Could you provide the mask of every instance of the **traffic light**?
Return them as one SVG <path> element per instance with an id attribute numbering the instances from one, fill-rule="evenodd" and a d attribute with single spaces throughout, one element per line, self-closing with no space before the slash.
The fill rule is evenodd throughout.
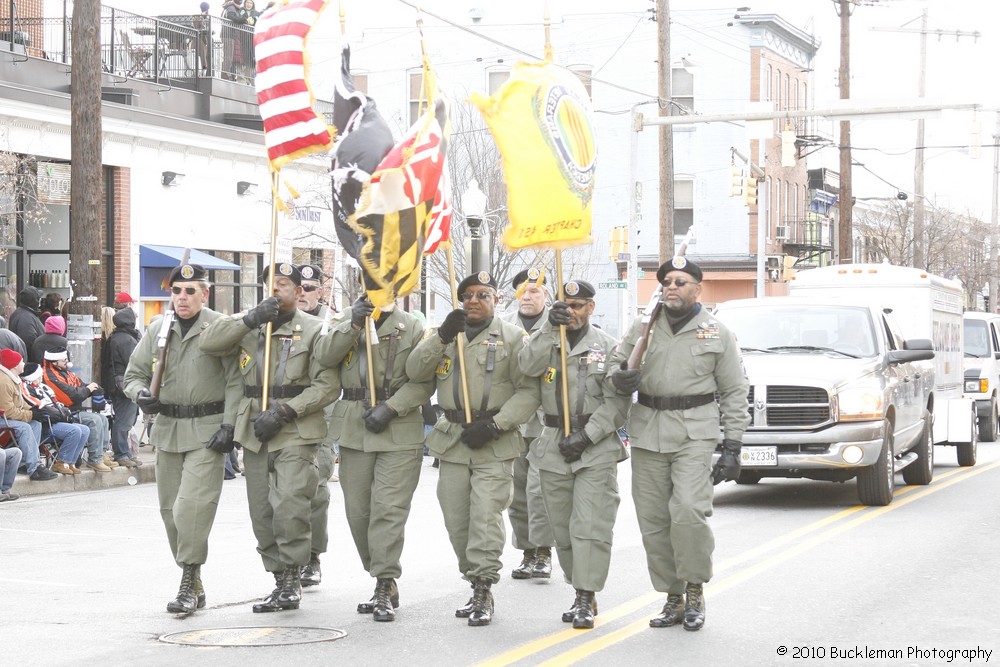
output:
<path id="1" fill-rule="evenodd" d="M 783 279 L 787 281 L 793 278 L 796 272 L 794 266 L 798 258 L 786 255 L 783 259 L 784 265 L 782 275 Z"/>
<path id="2" fill-rule="evenodd" d="M 782 167 L 794 167 L 796 164 L 796 135 L 789 122 L 781 133 L 782 145 L 781 161 Z"/>
<path id="3" fill-rule="evenodd" d="M 757 178 L 751 176 L 743 178 L 743 202 L 745 206 L 755 206 L 757 203 Z"/>
<path id="4" fill-rule="evenodd" d="M 743 173 L 740 167 L 733 165 L 730 171 L 730 184 L 729 197 L 739 197 L 743 195 Z"/>

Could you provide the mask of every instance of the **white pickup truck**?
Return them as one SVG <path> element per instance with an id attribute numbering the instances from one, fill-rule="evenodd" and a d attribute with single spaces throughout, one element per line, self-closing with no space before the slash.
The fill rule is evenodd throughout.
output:
<path id="1" fill-rule="evenodd" d="M 965 396 L 975 401 L 978 420 L 978 440 L 989 442 L 996 441 L 1000 427 L 1000 315 L 980 312 L 967 312 L 963 315 L 964 327 L 963 350 L 964 388 Z M 970 463 L 959 461 L 963 465 L 971 465 Z"/>

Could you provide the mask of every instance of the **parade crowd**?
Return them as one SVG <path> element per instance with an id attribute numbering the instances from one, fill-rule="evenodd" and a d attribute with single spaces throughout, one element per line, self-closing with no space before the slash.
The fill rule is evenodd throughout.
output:
<path id="1" fill-rule="evenodd" d="M 336 318 L 320 301 L 322 272 L 314 265 L 275 264 L 270 294 L 250 310 L 227 317 L 209 309 L 208 271 L 196 264 L 181 264 L 170 273 L 171 309 L 154 319 L 129 354 L 122 375 L 113 377 L 126 420 L 136 420 L 125 401 L 156 417 L 149 438 L 156 451 L 156 479 L 160 512 L 182 581 L 166 611 L 190 615 L 207 604 L 201 570 L 231 452 L 241 446 L 250 520 L 264 568 L 274 579 L 273 590 L 253 605 L 255 614 L 300 608 L 303 587 L 322 583 L 321 555 L 326 552 L 330 479 L 337 454 L 347 522 L 361 562 L 374 581 L 374 593 L 356 609 L 380 622 L 394 621 L 399 604 L 404 533 L 425 450 L 438 466 L 437 495 L 459 572 L 472 591 L 454 614 L 472 626 L 489 625 L 496 610 L 492 586 L 500 580 L 507 510 L 515 546 L 524 556 L 509 574 L 515 579 L 550 578 L 553 547 L 574 599 L 560 619 L 576 628 L 592 628 L 610 565 L 613 529 L 620 501 L 616 467 L 631 455 L 633 496 L 653 588 L 666 595 L 665 605 L 649 626 L 699 630 L 705 622 L 704 584 L 712 577 L 713 534 L 709 525 L 715 483 L 738 478 L 740 442 L 748 422 L 746 378 L 733 334 L 700 305 L 702 271 L 694 262 L 677 256 L 658 268 L 661 297 L 645 321 L 637 317 L 619 342 L 591 323 L 597 291 L 585 280 L 566 281 L 557 300 L 541 269 L 522 270 L 512 282 L 518 309 L 503 318 L 496 313 L 499 285 L 485 270 L 464 278 L 456 288 L 462 306 L 448 313 L 437 329 L 426 329 L 421 318 L 393 306 L 377 309 L 364 295 Z M 33 461 L 21 445 L 3 451 L 22 454 L 36 480 L 38 420 L 68 425 L 54 470 L 67 474 L 82 455 L 95 471 L 107 466 L 103 443 L 112 440 L 102 414 L 78 409 L 80 400 L 107 389 L 72 380 L 60 347 L 44 352 L 43 366 L 24 368 L 23 354 L 3 349 L 0 405 L 35 441 Z M 41 374 L 45 387 L 51 374 L 54 392 L 28 390 Z M 134 314 L 114 323 L 134 330 Z M 115 447 L 108 459 L 131 465 Z M 721 456 L 713 466 L 713 454 L 721 441 Z"/>

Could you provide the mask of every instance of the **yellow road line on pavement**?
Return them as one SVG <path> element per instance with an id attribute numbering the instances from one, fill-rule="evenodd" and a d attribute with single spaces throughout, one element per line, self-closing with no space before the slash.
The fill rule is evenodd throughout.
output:
<path id="1" fill-rule="evenodd" d="M 976 475 L 1000 466 L 1000 460 L 986 466 L 955 469 L 938 475 L 933 483 L 927 486 L 907 486 L 895 492 L 893 504 L 877 508 L 861 505 L 853 506 L 794 530 L 787 534 L 773 539 L 719 565 L 719 570 L 730 569 L 759 555 L 773 550 L 826 527 L 831 527 L 809 540 L 722 579 L 717 584 L 706 584 L 706 596 L 721 593 L 754 576 L 848 530 L 893 510 Z M 547 666 L 570 665 L 648 628 L 648 619 L 643 619 L 571 649 L 540 664 Z M 500 667 L 513 664 L 530 656 L 562 643 L 585 636 L 580 630 L 568 629 L 538 639 L 510 650 L 478 664 L 478 667 Z M 648 593 L 603 613 L 595 619 L 595 630 L 654 603 L 661 597 L 661 593 Z M 844 520 L 864 510 L 869 511 L 848 521 Z M 953 479 L 949 479 L 961 473 L 966 473 Z"/>

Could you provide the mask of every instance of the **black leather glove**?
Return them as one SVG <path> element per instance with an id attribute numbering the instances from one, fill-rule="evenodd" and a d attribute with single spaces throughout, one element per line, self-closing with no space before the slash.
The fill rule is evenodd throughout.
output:
<path id="1" fill-rule="evenodd" d="M 390 406 L 386 403 L 381 403 L 374 407 L 369 408 L 362 414 L 366 429 L 374 433 L 380 433 L 387 427 L 390 422 L 398 413 Z"/>
<path id="2" fill-rule="evenodd" d="M 570 463 L 580 460 L 585 449 L 594 443 L 583 429 L 564 437 L 559 444 L 559 451 L 563 456 L 565 462 Z"/>
<path id="3" fill-rule="evenodd" d="M 218 430 L 214 433 L 206 445 L 206 448 L 225 454 L 229 453 L 235 448 L 234 433 L 234 426 L 227 424 L 222 424 Z"/>
<path id="4" fill-rule="evenodd" d="M 370 316 L 374 310 L 374 304 L 367 300 L 364 295 L 355 301 L 351 307 L 351 320 L 352 326 L 359 328 L 363 328 L 365 323 L 366 318 Z"/>
<path id="5" fill-rule="evenodd" d="M 278 316 L 279 312 L 279 304 L 276 297 L 271 296 L 264 299 L 256 306 L 247 312 L 243 317 L 243 321 L 249 328 L 254 329 L 269 322 L 273 322 Z"/>
<path id="6" fill-rule="evenodd" d="M 72 423 L 74 419 L 73 412 L 68 408 L 59 404 L 58 406 L 55 406 L 58 410 L 60 414 L 60 421 L 68 423 Z"/>
<path id="7" fill-rule="evenodd" d="M 555 326 L 568 325 L 571 319 L 570 310 L 568 304 L 562 301 L 557 301 L 550 307 L 548 318 L 549 323 Z"/>
<path id="8" fill-rule="evenodd" d="M 162 405 L 157 397 L 153 397 L 147 389 L 143 389 L 139 391 L 136 399 L 136 403 L 142 410 L 145 414 L 156 414 L 161 411 Z"/>
<path id="9" fill-rule="evenodd" d="M 622 362 L 620 368 L 612 374 L 611 379 L 616 390 L 619 394 L 626 395 L 631 395 L 637 391 L 641 382 L 641 371 L 638 369 L 628 369 L 626 362 Z"/>
<path id="10" fill-rule="evenodd" d="M 499 438 L 501 431 L 492 418 L 476 421 L 470 424 L 463 425 L 463 431 L 460 438 L 462 442 L 472 449 L 480 449 L 492 440 Z"/>
<path id="11" fill-rule="evenodd" d="M 448 314 L 438 329 L 438 334 L 441 340 L 446 344 L 453 342 L 458 334 L 465 331 L 467 327 L 467 323 L 468 313 L 462 309 L 455 309 Z"/>
<path id="12" fill-rule="evenodd" d="M 275 404 L 274 406 L 263 412 L 252 420 L 255 437 L 263 444 L 275 436 L 285 424 L 290 423 L 297 417 L 296 411 L 286 404 Z"/>
<path id="13" fill-rule="evenodd" d="M 60 406 L 54 405 L 47 405 L 42 408 L 42 413 L 48 417 L 53 424 L 67 421 L 65 418 Z"/>
<path id="14" fill-rule="evenodd" d="M 716 485 L 723 481 L 736 481 L 740 475 L 741 469 L 740 453 L 742 445 L 740 441 L 729 439 L 724 439 L 722 446 L 722 452 L 718 460 L 713 467 L 711 474 L 713 485 Z"/>

